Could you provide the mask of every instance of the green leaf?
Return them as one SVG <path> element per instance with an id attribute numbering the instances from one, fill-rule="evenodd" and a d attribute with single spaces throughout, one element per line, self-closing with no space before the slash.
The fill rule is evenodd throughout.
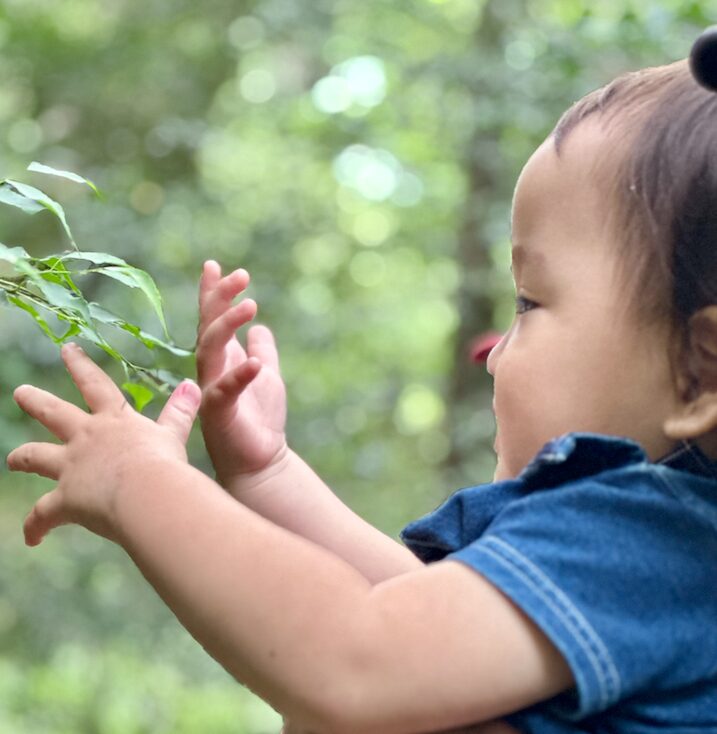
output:
<path id="1" fill-rule="evenodd" d="M 187 357 L 192 355 L 195 351 L 180 347 L 172 343 L 162 340 L 143 330 L 139 330 L 138 338 L 150 349 L 158 347 L 179 357 Z M 131 330 L 126 327 L 128 326 L 123 326 L 124 330 Z"/>
<path id="2" fill-rule="evenodd" d="M 127 262 L 120 258 L 107 253 L 83 251 L 79 250 L 75 252 L 66 253 L 61 256 L 61 260 L 82 260 L 87 261 L 95 265 L 115 265 L 126 266 Z"/>
<path id="3" fill-rule="evenodd" d="M 59 343 L 66 337 L 57 337 L 47 323 L 33 306 L 29 304 L 17 297 L 7 294 L 6 293 L 7 301 L 24 311 L 30 314 L 35 321 L 45 334 L 55 343 Z"/>
<path id="4" fill-rule="evenodd" d="M 35 201 L 20 194 L 16 191 L 5 181 L 0 183 L 0 202 L 21 209 L 27 213 L 34 214 L 44 210 L 44 207 Z"/>
<path id="5" fill-rule="evenodd" d="M 184 378 L 173 373 L 167 370 L 147 368 L 140 368 L 136 371 L 145 379 L 149 379 L 159 390 L 165 394 L 169 392 L 169 388 L 176 388 Z"/>
<path id="6" fill-rule="evenodd" d="M 120 317 L 94 302 L 90 302 L 89 305 L 90 312 L 92 319 L 101 323 L 112 325 L 119 325 L 125 321 Z"/>
<path id="7" fill-rule="evenodd" d="M 88 341 L 96 345 L 118 362 L 125 364 L 126 362 L 122 355 L 107 342 L 92 325 L 86 324 L 78 323 L 79 330 L 79 334 Z"/>
<path id="8" fill-rule="evenodd" d="M 67 252 L 60 256 L 60 260 L 85 260 L 95 265 L 127 265 L 127 261 L 114 255 L 110 255 L 105 252 L 85 252 L 85 250 L 77 250 L 77 252 Z"/>
<path id="9" fill-rule="evenodd" d="M 129 332 L 145 345 L 149 349 L 161 348 L 177 356 L 184 357 L 191 356 L 193 351 L 178 346 L 168 342 L 166 342 L 143 330 L 138 326 L 129 322 L 95 303 L 93 302 L 89 304 L 91 317 L 101 323 L 111 325 Z"/>
<path id="10" fill-rule="evenodd" d="M 146 271 L 128 264 L 120 258 L 105 253 L 78 251 L 61 256 L 63 260 L 85 260 L 98 266 L 93 272 L 116 280 L 129 287 L 140 289 L 149 300 L 162 326 L 165 336 L 169 339 L 169 334 L 163 310 L 161 294 L 156 284 L 150 275 Z"/>
<path id="11" fill-rule="evenodd" d="M 20 260 L 30 260 L 30 256 L 24 248 L 18 246 L 14 247 L 8 247 L 5 245 L 0 243 L 0 259 L 12 264 L 14 264 Z"/>
<path id="12" fill-rule="evenodd" d="M 74 182 L 84 184 L 91 188 L 97 197 L 103 199 L 103 194 L 93 182 L 73 172 L 56 169 L 41 163 L 33 161 L 27 168 L 28 171 L 64 178 Z"/>
<path id="13" fill-rule="evenodd" d="M 92 270 L 92 272 L 114 279 L 131 288 L 139 288 L 137 280 L 130 271 L 133 267 L 129 266 L 108 266 L 106 267 L 99 267 Z"/>
<path id="14" fill-rule="evenodd" d="M 130 382 L 126 382 L 122 384 L 122 388 L 131 396 L 134 402 L 135 408 L 138 412 L 141 412 L 145 406 L 153 400 L 155 396 L 153 392 L 147 387 L 138 383 Z"/>
<path id="15" fill-rule="evenodd" d="M 4 183 L 10 185 L 13 189 L 23 197 L 37 203 L 51 212 L 59 219 L 69 239 L 75 250 L 79 249 L 78 248 L 67 222 L 64 210 L 61 205 L 39 190 L 34 187 L 18 182 L 12 180 L 6 179 Z"/>
<path id="16" fill-rule="evenodd" d="M 151 276 L 145 270 L 130 266 L 119 268 L 105 268 L 102 272 L 109 277 L 122 278 L 128 278 L 143 292 L 150 302 L 162 326 L 165 337 L 169 336 L 168 329 L 164 315 L 161 294 L 156 284 Z M 131 284 L 125 280 L 128 285 Z"/>
<path id="17" fill-rule="evenodd" d="M 83 295 L 72 279 L 72 273 L 65 265 L 61 258 L 55 255 L 40 259 L 33 258 L 31 262 L 45 266 L 39 270 L 43 279 L 64 285 L 73 291 L 79 296 Z"/>
<path id="18" fill-rule="evenodd" d="M 46 280 L 40 273 L 41 277 L 33 280 L 50 305 L 60 309 L 66 310 L 78 315 L 84 322 L 89 323 L 91 319 L 89 305 L 85 299 L 80 295 L 57 283 Z"/>
<path id="19" fill-rule="evenodd" d="M 127 265 L 123 266 L 114 266 L 98 268 L 95 272 L 118 281 L 130 287 L 139 289 L 143 292 L 150 302 L 161 323 L 165 336 L 168 336 L 168 330 L 163 311 L 161 294 L 153 279 L 147 272 L 132 266 Z"/>
<path id="20" fill-rule="evenodd" d="M 69 339 L 79 334 L 80 334 L 80 325 L 76 322 L 72 321 L 69 327 L 65 333 L 58 339 L 63 343 Z M 58 315 L 58 318 L 64 321 L 68 321 L 69 320 L 61 315 Z"/>
<path id="21" fill-rule="evenodd" d="M 32 264 L 32 260 L 17 259 L 14 264 L 15 271 L 27 276 L 34 281 L 39 278 L 39 272 Z"/>

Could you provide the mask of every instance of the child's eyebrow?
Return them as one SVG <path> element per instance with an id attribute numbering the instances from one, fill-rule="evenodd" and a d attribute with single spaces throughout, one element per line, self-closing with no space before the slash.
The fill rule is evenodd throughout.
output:
<path id="1" fill-rule="evenodd" d="M 543 266 L 545 262 L 545 256 L 543 253 L 522 245 L 515 245 L 512 249 L 512 261 L 511 272 L 519 271 L 526 266 L 529 267 Z"/>

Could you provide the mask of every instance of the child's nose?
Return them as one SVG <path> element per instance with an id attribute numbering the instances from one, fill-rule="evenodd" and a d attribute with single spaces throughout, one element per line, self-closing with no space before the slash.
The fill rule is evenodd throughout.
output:
<path id="1" fill-rule="evenodd" d="M 486 363 L 488 372 L 493 375 L 492 363 L 495 359 L 491 359 L 491 355 L 494 349 L 503 338 L 503 334 L 494 331 L 490 331 L 482 334 L 473 341 L 470 348 L 470 354 L 472 362 L 481 363 Z"/>

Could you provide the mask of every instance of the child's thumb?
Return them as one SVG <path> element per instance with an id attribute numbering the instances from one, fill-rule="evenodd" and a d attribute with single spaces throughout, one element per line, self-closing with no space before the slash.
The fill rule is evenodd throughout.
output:
<path id="1" fill-rule="evenodd" d="M 173 391 L 156 422 L 171 429 L 184 445 L 187 441 L 201 402 L 201 391 L 198 385 L 190 380 L 185 380 Z"/>

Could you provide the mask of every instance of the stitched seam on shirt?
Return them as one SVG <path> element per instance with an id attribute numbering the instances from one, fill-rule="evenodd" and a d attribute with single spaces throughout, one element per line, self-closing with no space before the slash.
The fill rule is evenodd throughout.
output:
<path id="1" fill-rule="evenodd" d="M 485 539 L 485 543 L 498 546 L 494 551 L 507 561 L 511 563 L 523 574 L 534 589 L 542 596 L 563 622 L 581 647 L 593 666 L 600 687 L 601 707 L 605 707 L 619 698 L 621 683 L 619 674 L 609 652 L 598 634 L 565 594 L 535 565 L 511 545 L 499 538 L 492 536 Z"/>
<path id="2" fill-rule="evenodd" d="M 590 662 L 600 689 L 599 704 L 600 708 L 606 708 L 609 700 L 606 681 L 601 670 L 601 663 L 596 653 L 581 638 L 580 631 L 560 607 L 558 602 L 553 600 L 542 587 L 531 578 L 528 573 L 516 565 L 514 561 L 506 558 L 498 551 L 482 545 L 480 549 L 500 564 L 507 567 L 513 573 L 518 575 L 546 604 L 556 615 L 571 635 L 577 642 Z"/>

